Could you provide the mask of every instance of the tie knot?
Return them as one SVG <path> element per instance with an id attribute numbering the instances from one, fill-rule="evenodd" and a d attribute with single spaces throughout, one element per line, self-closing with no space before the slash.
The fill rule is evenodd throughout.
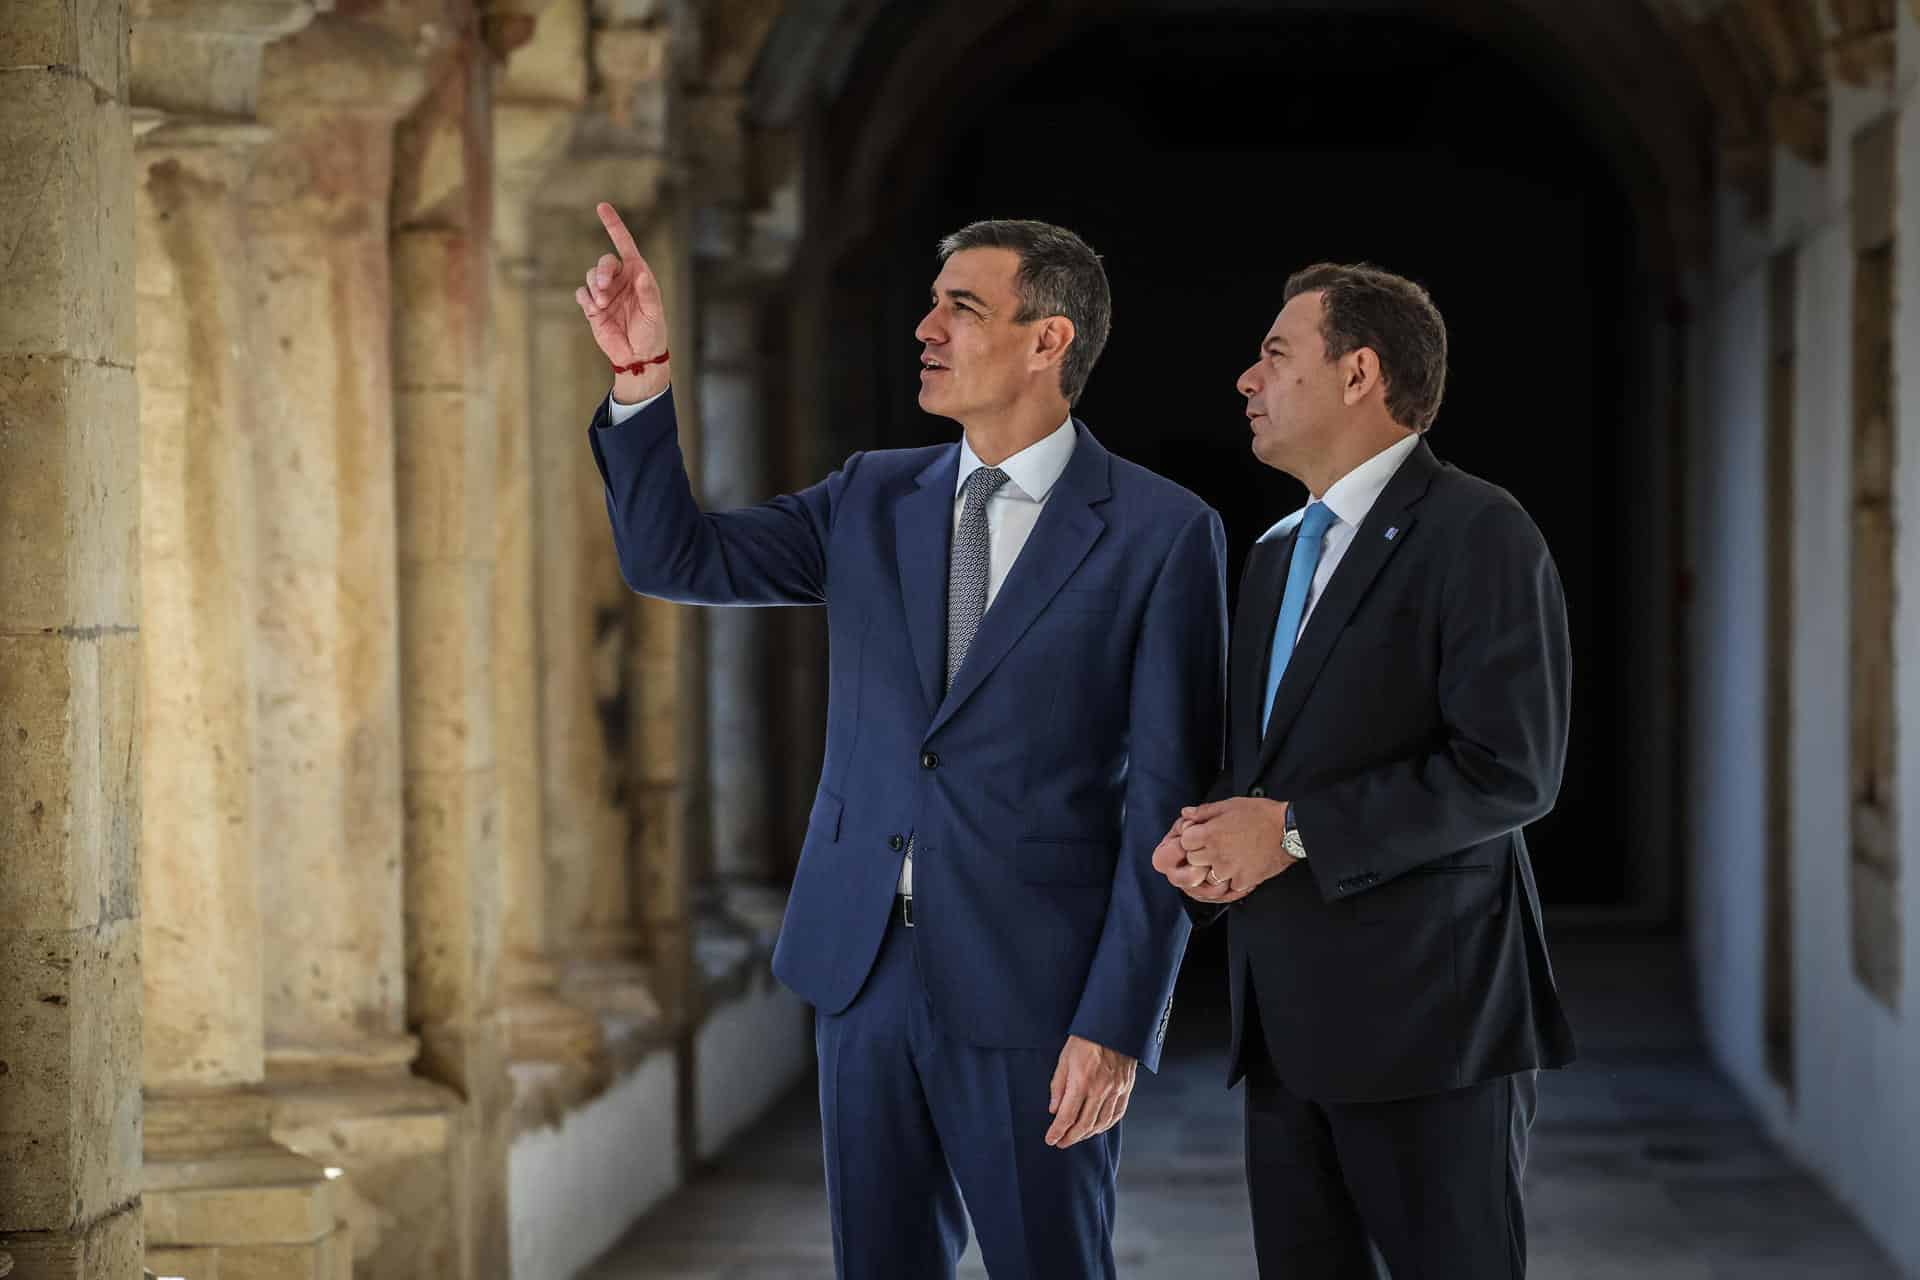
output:
<path id="1" fill-rule="evenodd" d="M 1324 502 L 1314 502 L 1306 509 L 1301 523 L 1300 536 L 1305 539 L 1315 541 L 1322 539 L 1337 517 Z"/>
<path id="2" fill-rule="evenodd" d="M 968 477 L 965 483 L 966 500 L 970 503 L 983 503 L 1009 481 L 1009 475 L 999 468 L 982 466 L 974 470 Z"/>

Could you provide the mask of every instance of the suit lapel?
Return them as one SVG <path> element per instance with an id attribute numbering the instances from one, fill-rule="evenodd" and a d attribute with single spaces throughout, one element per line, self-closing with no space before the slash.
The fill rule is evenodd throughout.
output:
<path id="1" fill-rule="evenodd" d="M 1033 530 L 987 610 L 955 680 L 936 713 L 928 733 L 936 732 L 975 692 L 1073 574 L 1107 526 L 1092 507 L 1110 496 L 1110 455 L 1076 419 L 1077 442 L 1067 468 L 1048 497 Z"/>
<path id="2" fill-rule="evenodd" d="M 1411 508 L 1425 493 L 1439 464 L 1423 440 L 1407 457 L 1360 526 L 1341 559 L 1320 600 L 1316 602 L 1278 687 L 1259 758 L 1262 771 L 1270 765 L 1334 646 L 1379 573 L 1398 550 L 1411 539 L 1416 519 Z"/>
<path id="3" fill-rule="evenodd" d="M 1283 593 L 1295 534 L 1290 531 L 1255 544 L 1248 557 L 1231 648 L 1233 656 L 1230 686 L 1234 693 L 1229 729 L 1232 736 L 1232 761 L 1252 761 L 1260 747 L 1260 707 L 1278 610 Z"/>
<path id="4" fill-rule="evenodd" d="M 897 566 L 911 647 L 929 715 L 941 705 L 945 664 L 946 592 L 959 454 L 958 445 L 950 447 L 916 477 L 915 486 L 897 500 L 894 512 Z"/>

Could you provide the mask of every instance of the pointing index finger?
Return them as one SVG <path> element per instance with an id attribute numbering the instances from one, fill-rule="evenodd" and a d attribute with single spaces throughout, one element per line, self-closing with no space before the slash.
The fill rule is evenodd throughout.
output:
<path id="1" fill-rule="evenodd" d="M 596 210 L 623 262 L 643 261 L 636 243 L 625 224 L 611 204 L 603 201 L 597 205 Z"/>

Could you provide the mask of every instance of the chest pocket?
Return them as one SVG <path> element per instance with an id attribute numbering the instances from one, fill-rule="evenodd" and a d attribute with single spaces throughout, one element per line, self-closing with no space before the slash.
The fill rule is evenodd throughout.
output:
<path id="1" fill-rule="evenodd" d="M 1048 614 L 1055 612 L 1088 615 L 1110 615 L 1118 609 L 1119 592 L 1112 588 L 1075 588 L 1069 587 L 1059 590 L 1047 607 Z"/>

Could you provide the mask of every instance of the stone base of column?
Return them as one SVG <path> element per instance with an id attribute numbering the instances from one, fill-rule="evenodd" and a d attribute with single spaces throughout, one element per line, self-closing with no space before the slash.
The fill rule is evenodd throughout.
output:
<path id="1" fill-rule="evenodd" d="M 558 1124 L 563 1113 L 602 1091 L 610 1077 L 605 1028 L 598 1013 L 558 995 L 556 966 L 539 958 L 519 957 L 508 960 L 505 981 L 505 1000 L 500 1015 L 508 1052 L 508 1071 L 512 1084 L 512 1133 Z"/>
<path id="2" fill-rule="evenodd" d="M 543 959 L 510 955 L 505 967 L 501 1016 L 509 1059 L 514 1064 L 531 1062 L 582 1063 L 597 1055 L 603 1047 L 601 1024 L 593 1011 L 560 998 L 556 990 L 558 975 L 555 965 Z"/>
<path id="3" fill-rule="evenodd" d="M 352 1280 L 352 1253 L 348 1234 L 336 1211 L 336 1172 L 292 1152 L 269 1137 L 270 1099 L 260 1090 L 236 1089 L 200 1094 L 148 1094 L 144 1128 L 146 1156 L 143 1172 L 147 1269 L 158 1275 L 239 1280 Z"/>
<path id="4" fill-rule="evenodd" d="M 140 1274 L 142 1213 L 139 1203 L 133 1203 L 103 1218 L 68 1232 L 30 1232 L 0 1235 L 0 1257 L 11 1264 L 11 1271 L 0 1271 L 19 1280 L 92 1280 L 104 1276 L 134 1276 Z"/>
<path id="5" fill-rule="evenodd" d="M 462 1277 L 461 1099 L 451 1090 L 393 1067 L 365 1071 L 330 1069 L 325 1052 L 309 1047 L 286 1054 L 270 1050 L 266 1091 L 271 1100 L 270 1133 L 275 1141 L 325 1168 L 344 1172 L 334 1186 L 336 1214 L 351 1235 L 354 1280 L 417 1280 L 421 1277 Z M 344 1060 L 364 1059 L 368 1054 L 348 1051 Z"/>
<path id="6" fill-rule="evenodd" d="M 558 992 L 561 998 L 592 1012 L 601 1019 L 611 1037 L 631 1024 L 640 1028 L 662 1020 L 662 1006 L 654 991 L 654 976 L 638 933 L 627 925 L 582 930 L 570 952 L 558 961 Z"/>

